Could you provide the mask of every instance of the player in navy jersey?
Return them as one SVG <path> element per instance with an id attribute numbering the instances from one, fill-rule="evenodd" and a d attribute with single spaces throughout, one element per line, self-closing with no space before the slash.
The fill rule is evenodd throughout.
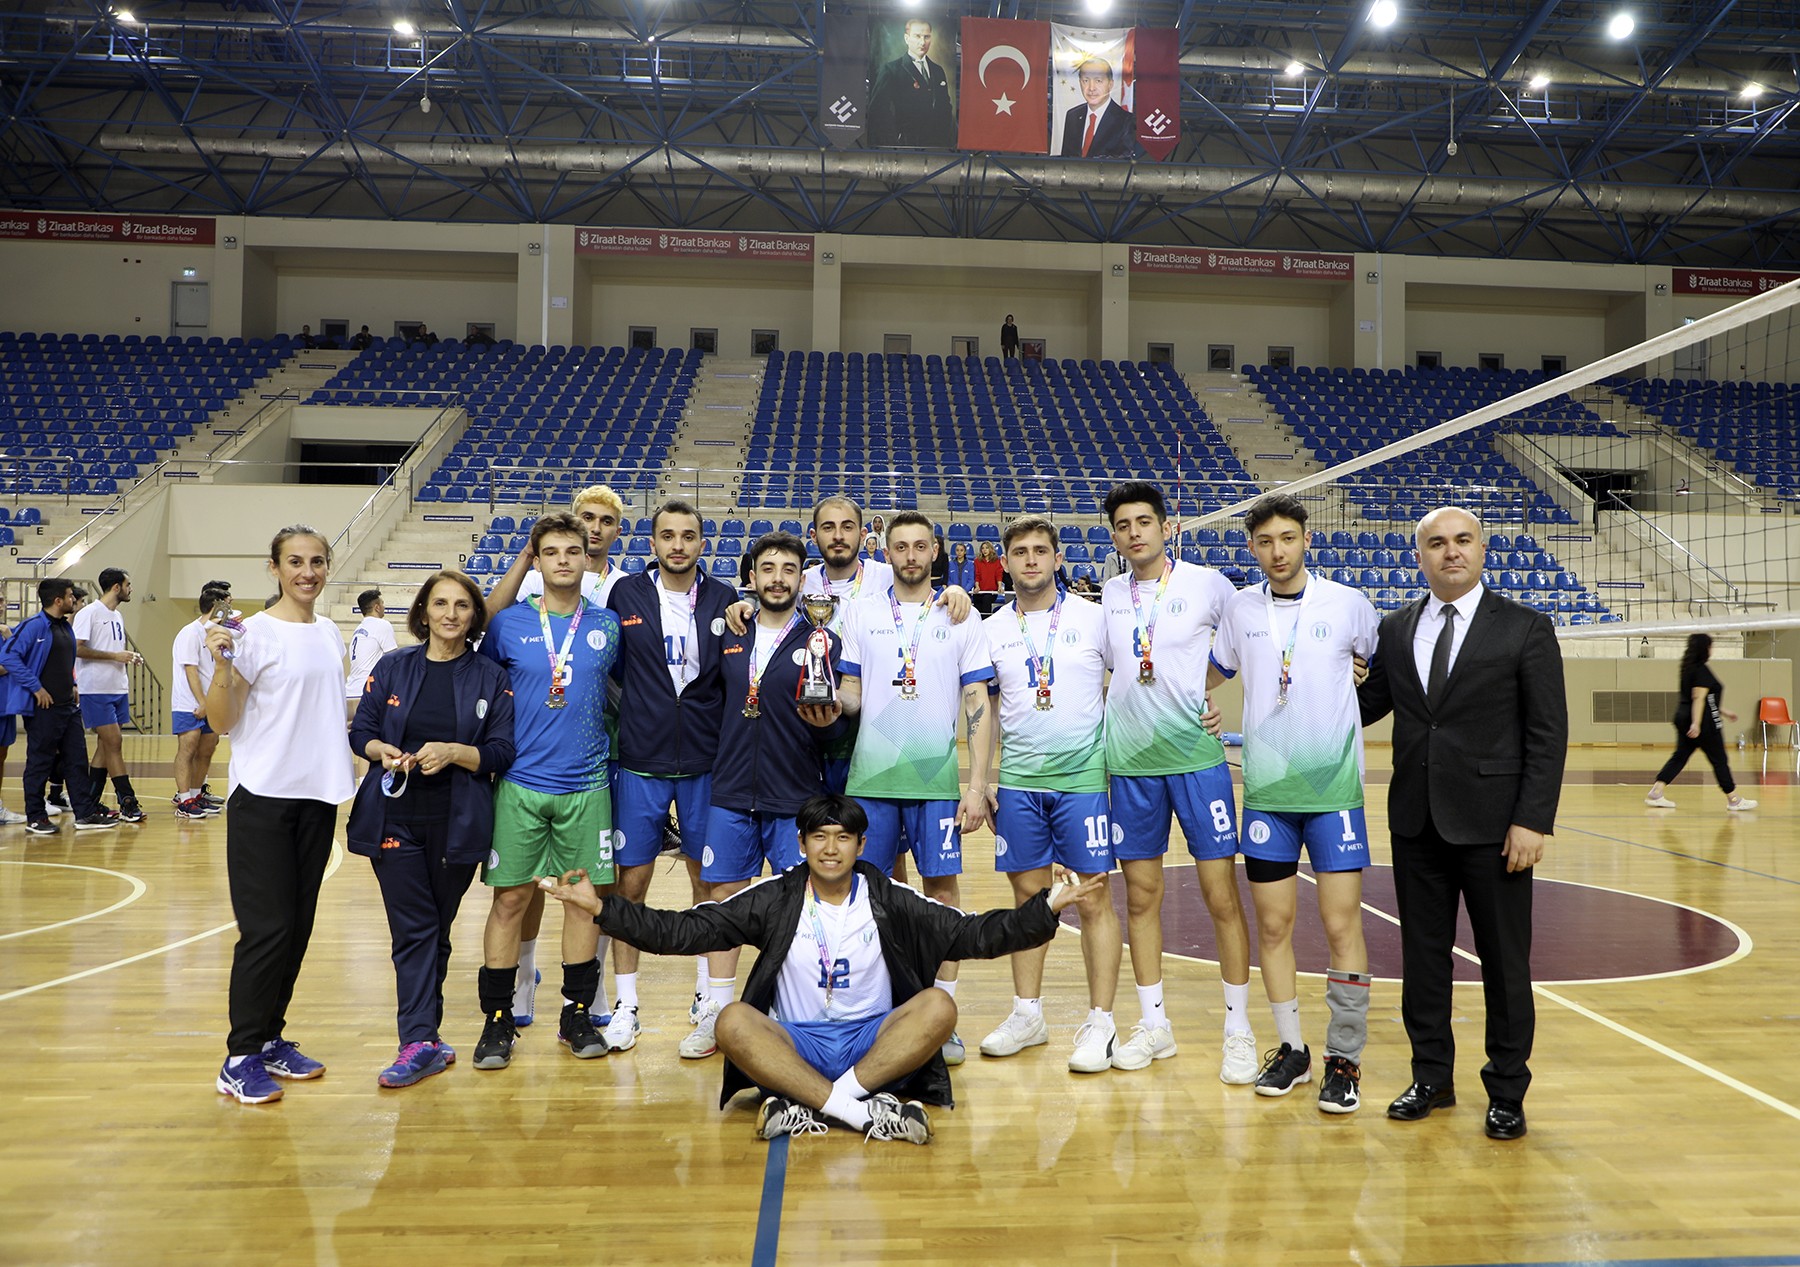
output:
<path id="1" fill-rule="evenodd" d="M 758 1137 L 826 1132 L 826 1117 L 880 1139 L 926 1144 L 933 1131 L 922 1101 L 948 1106 L 951 1084 L 939 1050 L 956 1025 L 955 1000 L 929 984 L 937 965 L 949 959 L 994 958 L 1045 943 L 1055 935 L 1059 910 L 1099 891 L 1099 876 L 1079 885 L 1062 882 L 1016 908 L 968 915 L 927 899 L 859 859 L 868 821 L 855 799 L 827 794 L 806 801 L 796 818 L 804 864 L 721 902 L 678 913 L 648 909 L 613 895 L 602 900 L 579 871 L 544 882 L 556 898 L 588 914 L 609 934 L 652 953 L 681 954 L 751 945 L 760 951 L 741 1000 L 726 1008 L 717 1022 L 718 1041 L 726 1059 L 721 1105 L 753 1083 L 767 1093 L 758 1115 Z"/>
<path id="2" fill-rule="evenodd" d="M 542 598 L 508 607 L 493 617 L 479 652 L 507 668 L 514 693 L 515 761 L 495 789 L 493 845 L 482 878 L 495 891 L 485 933 L 479 997 L 486 1022 L 473 1059 L 477 1069 L 499 1069 L 510 1063 L 515 1031 L 512 1011 L 521 925 L 537 875 L 566 866 L 581 868 L 604 884 L 613 882 L 612 816 L 608 777 L 609 744 L 604 721 L 608 677 L 619 649 L 619 618 L 580 595 L 588 535 L 573 516 L 555 512 L 534 524 L 530 545 L 545 586 Z M 559 1038 L 580 1058 L 604 1056 L 607 1048 L 588 1014 L 598 987 L 597 933 L 583 921 L 565 921 L 562 931 L 563 998 Z"/>

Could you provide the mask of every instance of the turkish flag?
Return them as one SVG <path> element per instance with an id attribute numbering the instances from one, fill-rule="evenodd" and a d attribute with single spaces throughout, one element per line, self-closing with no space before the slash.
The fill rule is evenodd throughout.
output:
<path id="1" fill-rule="evenodd" d="M 961 81 L 958 147 L 964 150 L 1037 154 L 1048 153 L 1048 128 L 1050 23 L 1045 22 L 964 17 L 961 24 Z"/>
<path id="2" fill-rule="evenodd" d="M 1180 99 L 1179 56 L 1179 32 L 1174 29 L 1138 27 L 1132 31 L 1127 50 L 1127 99 L 1134 114 L 1138 143 L 1151 159 L 1163 161 L 1170 157 L 1179 139 Z"/>

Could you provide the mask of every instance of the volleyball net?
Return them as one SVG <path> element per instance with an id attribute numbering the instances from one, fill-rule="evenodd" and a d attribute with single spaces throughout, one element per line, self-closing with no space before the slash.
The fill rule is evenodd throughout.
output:
<path id="1" fill-rule="evenodd" d="M 1502 369 L 1325 370 L 1264 367 L 1245 371 L 1268 439 L 1292 438 L 1289 450 L 1253 470 L 1260 493 L 1280 487 L 1308 505 L 1314 570 L 1361 588 L 1385 611 L 1421 592 L 1413 532 L 1421 516 L 1439 505 L 1460 505 L 1480 515 L 1489 533 L 1484 580 L 1499 591 L 1550 614 L 1568 638 L 1635 638 L 1711 628 L 1744 629 L 1800 626 L 1800 332 L 1794 325 L 1800 282 L 1792 282 L 1561 375 Z M 1184 520 L 1183 550 L 1199 561 L 1242 568 L 1249 561 L 1238 519 L 1256 498 L 1248 495 Z"/>

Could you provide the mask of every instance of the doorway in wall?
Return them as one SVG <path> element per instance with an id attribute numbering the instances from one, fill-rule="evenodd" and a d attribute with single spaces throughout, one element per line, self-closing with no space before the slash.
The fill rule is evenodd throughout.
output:
<path id="1" fill-rule="evenodd" d="M 716 328 L 691 328 L 690 335 L 690 347 L 701 352 L 706 355 L 716 355 L 718 351 L 718 333 Z"/>
<path id="2" fill-rule="evenodd" d="M 1280 369 L 1292 368 L 1294 361 L 1294 349 L 1290 346 L 1270 346 L 1267 350 L 1267 363 L 1271 368 Z"/>
<path id="3" fill-rule="evenodd" d="M 183 281 L 172 283 L 170 336 L 184 339 L 191 336 L 207 336 L 210 325 L 210 296 L 209 283 L 202 282 Z"/>
<path id="4" fill-rule="evenodd" d="M 1212 372 L 1229 372 L 1235 368 L 1235 345 L 1208 345 L 1207 356 L 1208 370 Z"/>
<path id="5" fill-rule="evenodd" d="M 1148 343 L 1147 348 L 1147 360 L 1153 364 L 1174 364 L 1174 345 L 1170 343 Z"/>
<path id="6" fill-rule="evenodd" d="M 967 359 L 979 357 L 979 340 L 977 336 L 952 336 L 951 345 L 951 355 Z"/>
<path id="7" fill-rule="evenodd" d="M 628 329 L 628 343 L 631 348 L 648 351 L 654 349 L 657 345 L 657 327 L 633 326 Z"/>

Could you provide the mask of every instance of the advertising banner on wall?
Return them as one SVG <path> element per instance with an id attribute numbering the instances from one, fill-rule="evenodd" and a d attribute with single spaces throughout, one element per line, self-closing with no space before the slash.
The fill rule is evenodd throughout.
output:
<path id="1" fill-rule="evenodd" d="M 868 143 L 878 147 L 950 150 L 956 146 L 956 98 L 954 86 L 956 24 L 926 12 L 870 22 L 867 48 L 869 89 Z"/>
<path id="2" fill-rule="evenodd" d="M 1125 104 L 1135 117 L 1139 147 L 1152 159 L 1163 162 L 1171 156 L 1179 139 L 1180 100 L 1179 53 L 1179 33 L 1173 29 L 1140 27 L 1133 30 L 1128 40 L 1125 68 Z"/>
<path id="3" fill-rule="evenodd" d="M 213 245 L 215 241 L 215 221 L 209 218 L 156 215 L 119 215 L 95 213 L 68 214 L 29 212 L 0 212 L 0 239 L 75 242 L 135 243 L 142 245 Z"/>
<path id="4" fill-rule="evenodd" d="M 862 140 L 866 130 L 868 95 L 867 61 L 869 40 L 867 18 L 863 15 L 830 15 L 825 20 L 821 51 L 819 126 L 829 143 L 839 149 L 852 147 Z"/>
<path id="5" fill-rule="evenodd" d="M 575 254 L 591 256 L 725 259 L 813 263 L 815 242 L 812 235 L 754 232 L 603 228 L 581 228 L 575 232 Z"/>
<path id="6" fill-rule="evenodd" d="M 1033 154 L 1047 154 L 1049 143 L 1048 69 L 1050 62 L 1050 24 L 1046 22 L 964 18 L 961 24 L 962 69 L 958 147 L 965 150 Z"/>
<path id="7" fill-rule="evenodd" d="M 1339 282 L 1347 282 L 1353 277 L 1355 258 L 1349 253 L 1259 251 L 1194 247 L 1132 246 L 1130 253 L 1130 267 L 1133 272 L 1173 274 L 1232 276 Z"/>
<path id="8" fill-rule="evenodd" d="M 1710 295 L 1734 298 L 1748 297 L 1768 291 L 1800 278 L 1800 274 L 1767 272 L 1751 270 L 1689 269 L 1676 268 L 1673 273 L 1673 293 L 1684 295 Z"/>

